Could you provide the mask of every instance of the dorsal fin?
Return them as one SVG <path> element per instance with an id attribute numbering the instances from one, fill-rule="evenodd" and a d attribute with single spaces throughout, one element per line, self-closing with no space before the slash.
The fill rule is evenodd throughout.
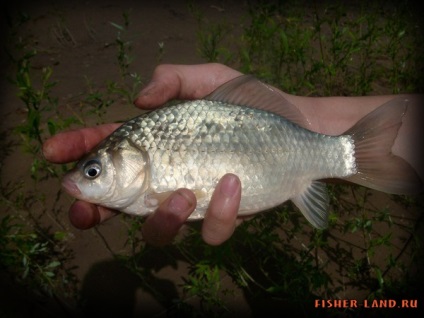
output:
<path id="1" fill-rule="evenodd" d="M 204 98 L 204 99 L 212 101 L 217 101 L 264 110 L 270 112 L 277 114 L 303 127 L 307 128 L 309 123 L 297 107 L 286 100 L 280 91 L 275 88 L 260 81 L 252 75 L 242 75 L 222 85 L 209 95 Z"/>

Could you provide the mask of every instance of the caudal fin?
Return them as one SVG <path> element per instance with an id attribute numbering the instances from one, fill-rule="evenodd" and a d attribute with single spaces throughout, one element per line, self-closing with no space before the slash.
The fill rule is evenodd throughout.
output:
<path id="1" fill-rule="evenodd" d="M 366 116 L 344 134 L 350 134 L 354 140 L 355 146 L 355 155 L 358 173 L 348 178 L 349 181 L 371 188 L 381 191 L 394 194 L 411 194 L 416 193 L 422 190 L 422 182 L 414 169 L 403 159 L 395 155 L 391 151 L 392 147 L 402 123 L 402 118 L 407 109 L 408 100 L 403 98 L 395 98 L 381 106 Z"/>

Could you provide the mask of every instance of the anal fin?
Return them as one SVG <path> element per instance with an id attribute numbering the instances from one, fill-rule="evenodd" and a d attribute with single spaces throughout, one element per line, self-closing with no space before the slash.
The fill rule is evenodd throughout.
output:
<path id="1" fill-rule="evenodd" d="M 313 181 L 309 187 L 302 193 L 292 198 L 291 199 L 296 206 L 297 206 L 308 221 L 315 227 L 319 229 L 325 229 L 328 225 L 328 218 L 329 198 L 327 192 L 326 186 L 324 183 L 317 181 Z"/>

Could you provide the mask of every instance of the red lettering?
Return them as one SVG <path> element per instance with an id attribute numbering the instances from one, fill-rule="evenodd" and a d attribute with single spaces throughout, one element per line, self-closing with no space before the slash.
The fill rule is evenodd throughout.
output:
<path id="1" fill-rule="evenodd" d="M 314 307 L 317 308 L 357 308 L 358 304 L 357 300 L 353 300 L 343 299 L 345 300 L 337 299 L 331 299 L 327 300 L 319 299 L 315 299 L 314 302 Z"/>
<path id="2" fill-rule="evenodd" d="M 404 308 L 418 308 L 417 300 L 416 299 L 414 300 L 402 300 L 401 307 Z"/>

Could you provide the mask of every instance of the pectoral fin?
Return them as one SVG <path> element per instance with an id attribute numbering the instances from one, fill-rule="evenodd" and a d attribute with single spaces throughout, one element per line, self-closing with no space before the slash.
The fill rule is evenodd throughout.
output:
<path id="1" fill-rule="evenodd" d="M 157 207 L 165 201 L 174 191 L 165 191 L 167 192 L 162 192 L 158 193 L 154 192 L 149 194 L 148 195 L 145 200 L 147 206 L 152 207 Z M 198 201 L 206 196 L 205 192 L 199 189 L 195 189 L 191 191 L 193 191 L 196 197 L 197 201 Z"/>
<path id="2" fill-rule="evenodd" d="M 168 192 L 155 193 L 151 193 L 147 196 L 146 197 L 145 201 L 147 206 L 156 208 L 157 207 L 165 201 L 173 192 L 174 191 L 166 191 Z"/>
<path id="3" fill-rule="evenodd" d="M 328 218 L 329 198 L 327 192 L 326 186 L 324 183 L 317 181 L 313 181 L 311 185 L 302 193 L 292 198 L 291 199 L 296 206 L 297 206 L 308 221 L 315 227 L 319 229 L 325 229 L 328 225 Z"/>

